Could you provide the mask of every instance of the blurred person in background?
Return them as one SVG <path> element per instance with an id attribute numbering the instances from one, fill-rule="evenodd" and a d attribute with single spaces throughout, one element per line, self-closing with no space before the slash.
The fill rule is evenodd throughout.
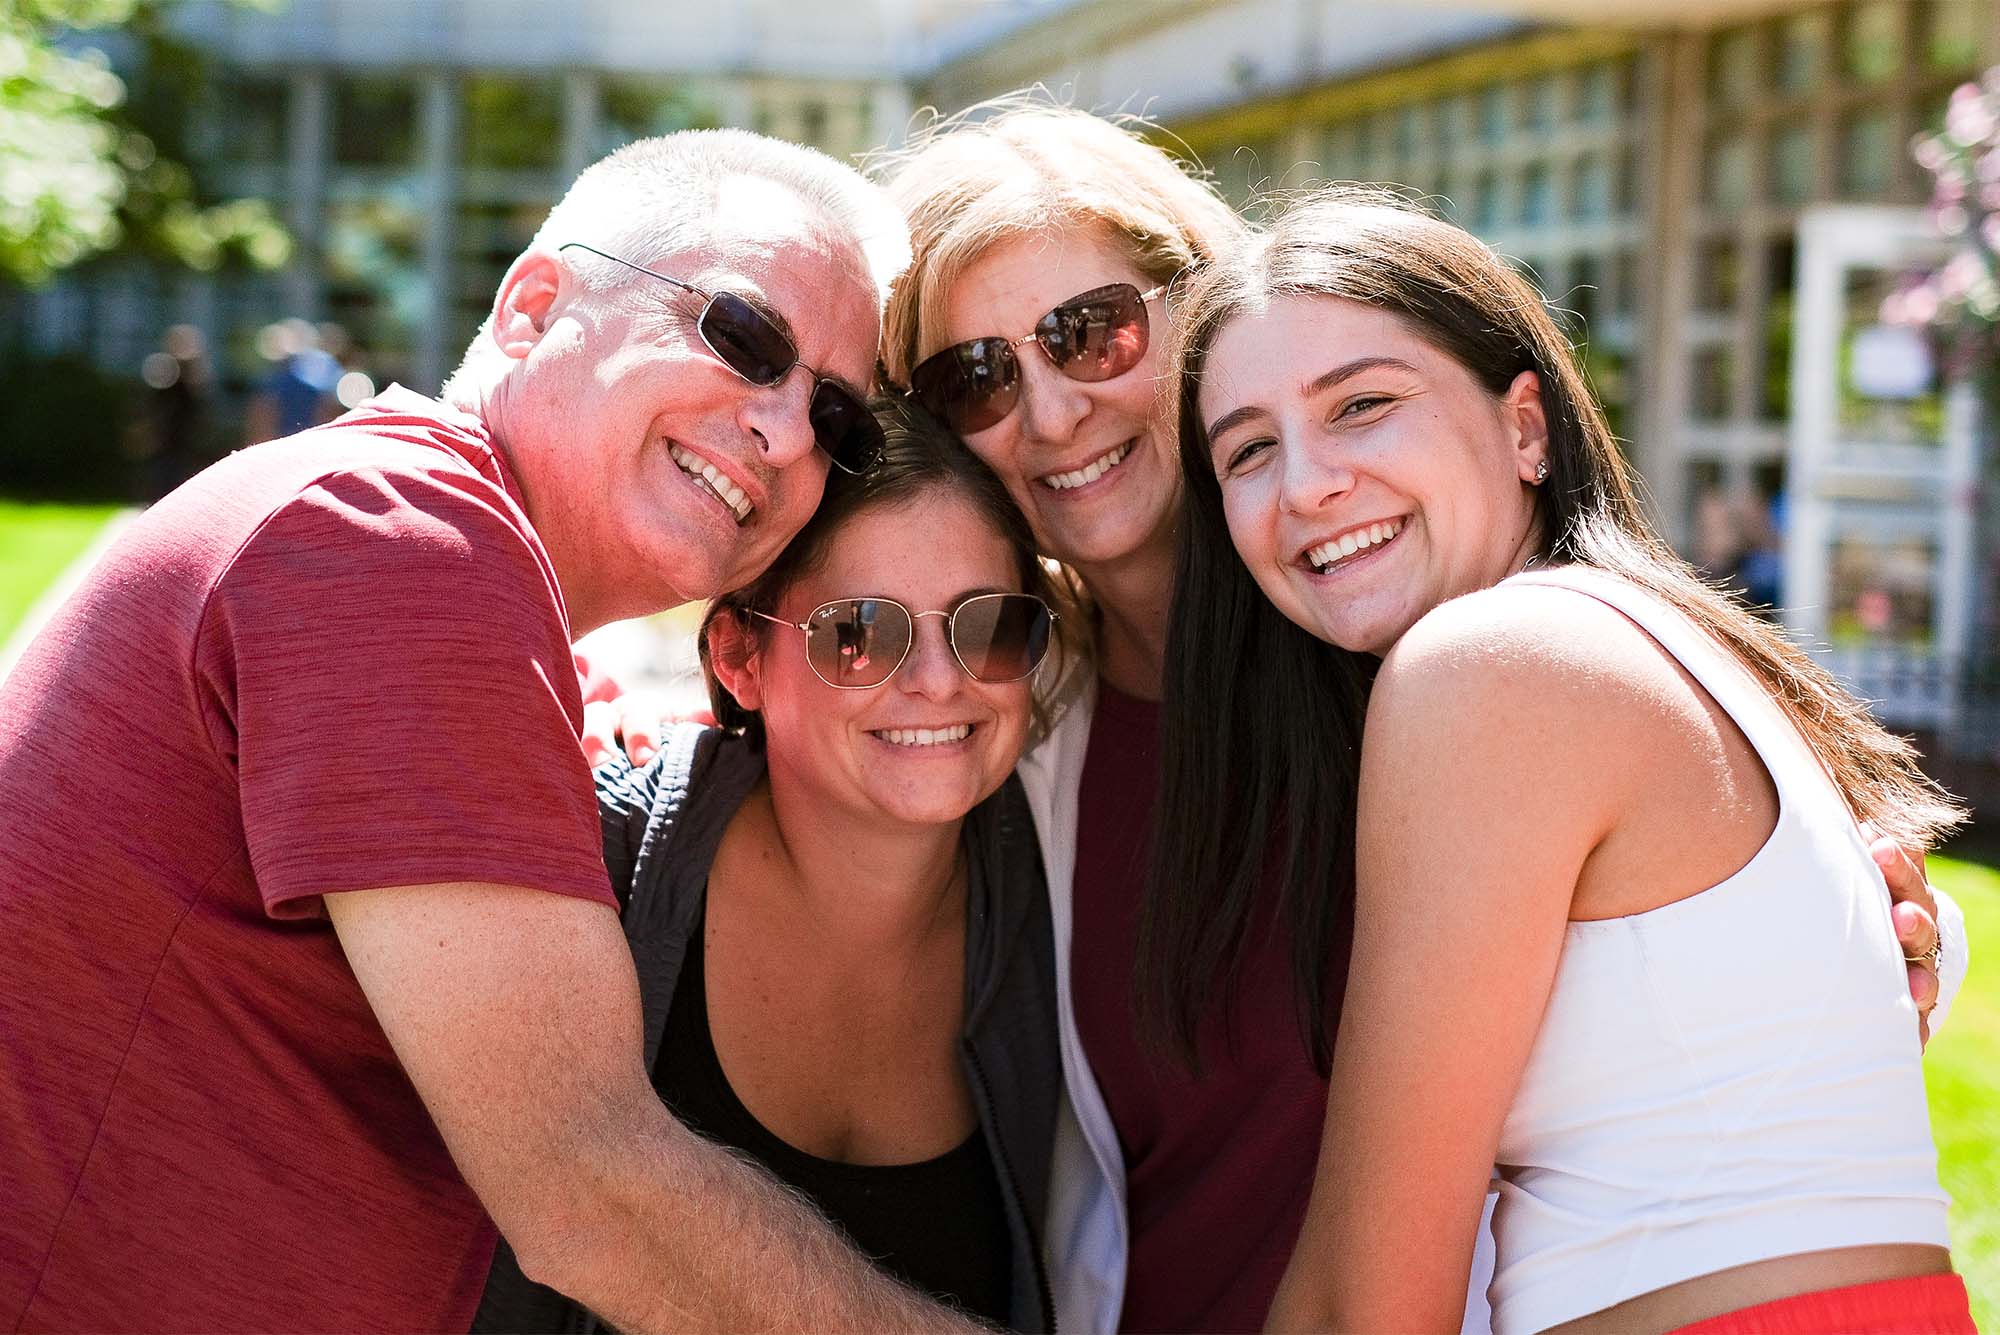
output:
<path id="1" fill-rule="evenodd" d="M 159 349 L 145 357 L 139 374 L 145 391 L 138 424 L 138 446 L 147 500 L 158 499 L 183 483 L 211 458 L 209 437 L 213 426 L 214 385 L 205 336 L 197 326 L 179 323 L 166 330 Z"/>
<path id="2" fill-rule="evenodd" d="M 344 371 L 337 355 L 322 345 L 321 330 L 306 320 L 294 317 L 270 324 L 257 334 L 257 350 L 272 367 L 259 381 L 245 412 L 245 443 L 252 444 L 292 434 L 332 420 L 343 410 L 335 392 Z"/>

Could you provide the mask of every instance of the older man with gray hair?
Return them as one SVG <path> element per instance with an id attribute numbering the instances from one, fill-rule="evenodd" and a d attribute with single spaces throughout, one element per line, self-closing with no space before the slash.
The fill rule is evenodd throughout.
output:
<path id="1" fill-rule="evenodd" d="M 20 1330 L 466 1330 L 500 1228 L 527 1271 L 626 1328 L 937 1327 L 951 1319 L 880 1276 L 789 1194 L 674 1122 L 647 1080 L 635 977 L 603 868 L 569 643 L 592 626 L 732 588 L 762 568 L 814 509 L 828 466 L 865 468 L 880 440 L 867 410 L 882 287 L 907 244 L 893 209 L 853 172 L 817 154 L 739 132 L 700 132 L 633 144 L 587 170 L 505 276 L 487 323 L 439 402 L 396 388 L 335 423 L 244 451 L 209 469 L 132 524 L 0 688 L 0 937 L 10 944 L 0 983 L 0 1326 Z M 115 786 L 92 758 L 120 757 Z"/>

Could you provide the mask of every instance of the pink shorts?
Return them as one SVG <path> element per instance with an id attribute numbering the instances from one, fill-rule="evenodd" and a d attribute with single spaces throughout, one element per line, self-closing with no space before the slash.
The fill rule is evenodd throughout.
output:
<path id="1" fill-rule="evenodd" d="M 1962 1278 L 1955 1274 L 1941 1274 L 1870 1283 L 1812 1292 L 1744 1308 L 1679 1328 L 1670 1335 L 1979 1335 L 1970 1315 L 1968 1295 Z"/>

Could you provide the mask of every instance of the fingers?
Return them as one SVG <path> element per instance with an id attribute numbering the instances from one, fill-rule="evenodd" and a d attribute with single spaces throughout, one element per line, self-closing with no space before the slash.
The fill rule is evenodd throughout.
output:
<path id="1" fill-rule="evenodd" d="M 1896 904 L 1908 903 L 1920 908 L 1926 916 L 1935 919 L 1936 903 L 1926 879 L 1921 852 L 1914 855 L 1889 838 L 1875 838 L 1870 845 L 1871 855 L 1882 872 L 1892 900 Z"/>
<path id="2" fill-rule="evenodd" d="M 634 766 L 644 766 L 658 754 L 662 735 L 666 725 L 664 702 L 657 696 L 643 691 L 619 698 L 613 707 L 618 711 L 620 733 L 626 753 Z"/>
<path id="3" fill-rule="evenodd" d="M 1899 944 L 1905 957 L 1927 957 L 1938 943 L 1939 933 L 1934 917 L 1914 903 L 1903 902 L 1892 905 L 1892 918 L 1895 924 Z"/>
<path id="4" fill-rule="evenodd" d="M 1935 973 L 1923 962 L 1911 962 L 1906 964 L 1909 989 L 1918 1012 L 1920 1041 L 1927 1046 L 1930 1036 L 1930 1017 L 1936 1006 L 1939 994 L 1939 982 Z"/>
<path id="5" fill-rule="evenodd" d="M 616 705 L 609 701 L 593 701 L 585 704 L 583 712 L 583 728 L 579 739 L 588 765 L 594 768 L 615 755 L 618 729 L 618 715 Z"/>

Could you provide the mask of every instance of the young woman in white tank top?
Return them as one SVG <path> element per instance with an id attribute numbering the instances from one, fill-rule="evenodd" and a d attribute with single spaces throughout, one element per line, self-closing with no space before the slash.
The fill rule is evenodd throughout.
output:
<path id="1" fill-rule="evenodd" d="M 1169 997 L 1228 974 L 1230 911 L 1200 901 L 1198 811 L 1229 820 L 1227 788 L 1282 784 L 1289 860 L 1279 875 L 1296 941 L 1352 899 L 1353 948 L 1334 1047 L 1326 1134 L 1311 1209 L 1269 1322 L 1274 1329 L 1457 1330 L 1488 1177 L 1498 1176 L 1494 1331 L 1971 1331 L 1964 1290 L 1951 1268 L 1910 999 L 1887 896 L 1856 822 L 1865 818 L 1920 847 L 1960 818 L 1902 745 L 1773 628 L 1699 583 L 1645 526 L 1623 462 L 1568 346 L 1533 289 L 1468 234 L 1383 197 L 1333 189 L 1296 204 L 1245 257 L 1197 280 L 1183 307 L 1182 450 L 1189 500 L 1170 659 L 1158 885 L 1145 930 L 1157 987 L 1140 998 L 1176 1037 Z"/>

